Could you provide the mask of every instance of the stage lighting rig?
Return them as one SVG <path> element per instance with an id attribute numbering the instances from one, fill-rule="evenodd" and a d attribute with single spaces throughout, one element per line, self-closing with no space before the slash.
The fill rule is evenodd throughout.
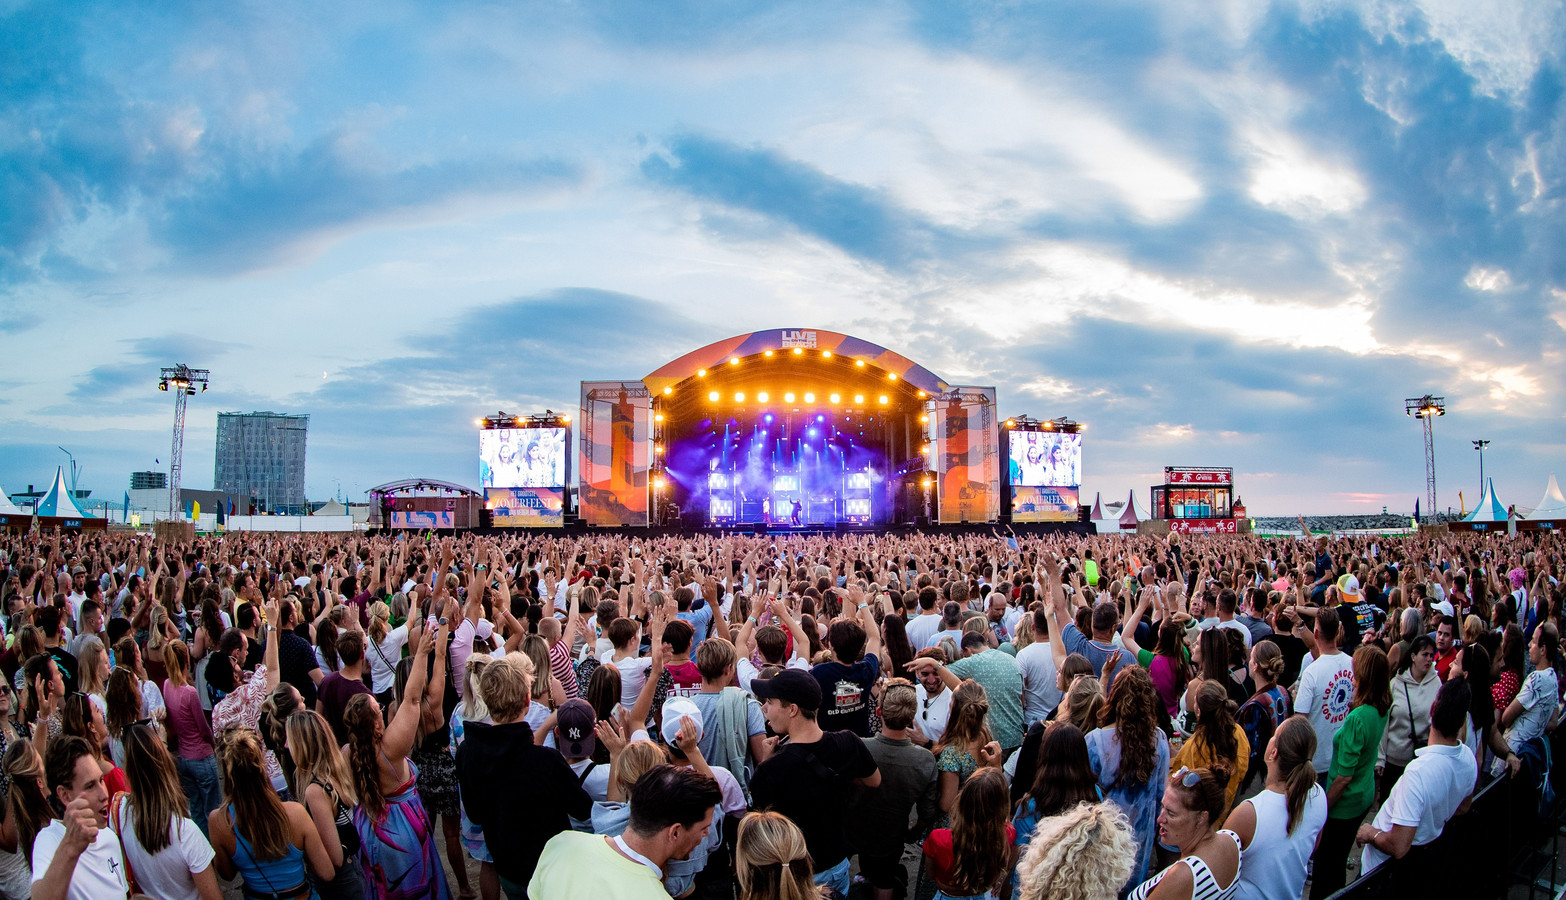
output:
<path id="1" fill-rule="evenodd" d="M 169 517 L 177 521 L 183 519 L 180 490 L 184 425 L 186 409 L 186 398 L 195 394 L 196 385 L 200 385 L 202 393 L 208 389 L 209 370 L 190 368 L 184 364 L 179 364 L 174 367 L 161 367 L 158 390 L 168 392 L 172 386 L 176 396 L 175 415 L 173 427 L 169 483 Z"/>
<path id="2" fill-rule="evenodd" d="M 1433 418 L 1446 415 L 1446 407 L 1444 398 L 1428 394 L 1417 398 L 1409 398 L 1405 400 L 1405 415 L 1422 420 L 1423 427 L 1426 476 L 1426 516 L 1435 517 L 1437 510 L 1437 488 L 1434 453 L 1432 424 Z"/>
<path id="3" fill-rule="evenodd" d="M 493 415 L 481 417 L 475 420 L 475 424 L 482 429 L 519 428 L 547 428 L 564 427 L 570 424 L 571 416 L 567 414 L 558 414 L 551 410 L 546 409 L 544 413 L 521 416 L 506 413 L 502 410 Z"/>

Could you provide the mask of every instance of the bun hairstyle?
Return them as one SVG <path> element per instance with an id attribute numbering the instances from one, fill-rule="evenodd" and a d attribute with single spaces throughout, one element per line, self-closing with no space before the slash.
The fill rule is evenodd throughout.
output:
<path id="1" fill-rule="evenodd" d="M 1273 684 L 1277 684 L 1286 668 L 1286 662 L 1279 646 L 1274 641 L 1262 641 L 1254 645 L 1253 650 L 1254 667 L 1256 672 L 1262 675 Z"/>
<path id="2" fill-rule="evenodd" d="M 1231 770 L 1220 762 L 1211 767 L 1189 770 L 1183 775 L 1177 773 L 1170 777 L 1167 790 L 1180 793 L 1189 808 L 1194 812 L 1205 812 L 1209 819 L 1209 829 L 1221 822 L 1226 810 L 1226 786 L 1231 776 Z M 1189 786 L 1184 783 L 1193 775 L 1197 776 L 1195 783 Z"/>
<path id="3" fill-rule="evenodd" d="M 1302 817 L 1311 789 L 1316 783 L 1316 774 L 1313 763 L 1317 742 L 1315 731 L 1308 719 L 1301 715 L 1288 717 L 1273 734 L 1272 745 L 1277 753 L 1277 764 L 1286 786 L 1285 790 L 1287 809 L 1287 833 L 1292 836 Z"/>

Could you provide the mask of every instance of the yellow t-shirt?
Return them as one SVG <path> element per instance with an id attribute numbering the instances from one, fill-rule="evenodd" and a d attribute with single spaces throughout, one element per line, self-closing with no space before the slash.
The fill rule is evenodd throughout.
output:
<path id="1" fill-rule="evenodd" d="M 669 900 L 661 882 L 648 867 L 625 857 L 614 849 L 603 836 L 567 831 L 550 839 L 543 850 L 533 876 L 528 885 L 528 896 L 534 900 L 581 900 L 585 898 L 612 898 L 616 900 Z"/>
<path id="2" fill-rule="evenodd" d="M 1191 769 L 1210 768 L 1217 760 L 1217 755 L 1201 737 L 1194 736 L 1184 742 L 1171 763 L 1171 775 L 1184 766 Z M 1237 723 L 1234 728 L 1237 745 L 1237 759 L 1230 763 L 1233 774 L 1225 789 L 1225 803 L 1224 818 L 1232 807 L 1237 789 L 1247 773 L 1250 753 L 1249 742 L 1242 728 Z"/>

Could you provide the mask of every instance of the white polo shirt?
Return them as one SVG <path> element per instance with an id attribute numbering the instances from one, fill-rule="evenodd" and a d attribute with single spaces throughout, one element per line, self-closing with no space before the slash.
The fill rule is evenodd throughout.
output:
<path id="1" fill-rule="evenodd" d="M 1412 846 L 1422 846 L 1436 839 L 1466 797 L 1473 791 L 1478 773 L 1477 760 L 1467 746 L 1460 743 L 1451 746 L 1434 744 L 1415 750 L 1415 756 L 1372 822 L 1374 829 L 1386 832 L 1398 824 L 1417 828 Z M 1361 871 L 1369 872 L 1390 857 L 1372 845 L 1364 846 Z"/>

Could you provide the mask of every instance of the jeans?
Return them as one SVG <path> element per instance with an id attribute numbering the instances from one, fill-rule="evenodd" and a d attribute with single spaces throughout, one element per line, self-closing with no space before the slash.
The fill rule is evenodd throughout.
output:
<path id="1" fill-rule="evenodd" d="M 847 898 L 851 883 L 849 858 L 845 858 L 838 864 L 828 869 L 818 873 L 814 877 L 814 884 L 828 887 L 838 895 Z"/>
<path id="2" fill-rule="evenodd" d="M 209 756 L 194 760 L 176 757 L 176 765 L 181 785 L 188 799 L 190 816 L 204 836 L 208 835 L 208 815 L 223 804 L 218 768 L 214 756 Z"/>

